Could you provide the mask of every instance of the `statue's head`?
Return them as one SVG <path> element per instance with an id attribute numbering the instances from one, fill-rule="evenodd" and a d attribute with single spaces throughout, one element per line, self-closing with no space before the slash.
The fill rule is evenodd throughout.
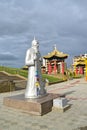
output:
<path id="1" fill-rule="evenodd" d="M 34 40 L 32 42 L 32 47 L 36 49 L 37 51 L 39 48 L 39 43 L 34 37 Z"/>
<path id="2" fill-rule="evenodd" d="M 34 40 L 32 42 L 32 46 L 39 46 L 39 42 L 34 38 Z"/>

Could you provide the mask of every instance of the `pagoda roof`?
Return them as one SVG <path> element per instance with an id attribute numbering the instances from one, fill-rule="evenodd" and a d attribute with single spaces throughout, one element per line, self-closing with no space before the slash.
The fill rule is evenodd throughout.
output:
<path id="1" fill-rule="evenodd" d="M 28 66 L 26 65 L 22 67 L 22 69 L 27 70 L 28 70 Z"/>
<path id="2" fill-rule="evenodd" d="M 85 65 L 86 63 L 85 62 L 85 58 L 81 58 L 81 56 L 77 61 L 77 65 Z"/>
<path id="3" fill-rule="evenodd" d="M 77 65 L 85 65 L 85 62 L 81 61 L 77 62 Z"/>
<path id="4" fill-rule="evenodd" d="M 45 59 L 49 59 L 56 58 L 59 59 L 57 58 L 62 59 L 64 58 L 64 59 L 68 57 L 68 54 L 64 54 L 64 53 L 59 51 L 55 48 L 52 52 L 48 53 L 49 54 L 42 57 Z"/>
<path id="5" fill-rule="evenodd" d="M 85 59 L 86 58 L 80 57 L 79 57 L 75 63 L 73 64 L 77 66 L 78 65 L 85 65 L 86 64 Z"/>

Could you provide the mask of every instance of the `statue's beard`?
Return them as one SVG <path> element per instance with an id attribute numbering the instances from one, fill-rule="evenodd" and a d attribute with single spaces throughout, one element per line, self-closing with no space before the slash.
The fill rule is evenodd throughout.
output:
<path id="1" fill-rule="evenodd" d="M 35 47 L 32 48 L 36 51 L 34 52 L 37 53 L 39 52 L 39 49 Z"/>

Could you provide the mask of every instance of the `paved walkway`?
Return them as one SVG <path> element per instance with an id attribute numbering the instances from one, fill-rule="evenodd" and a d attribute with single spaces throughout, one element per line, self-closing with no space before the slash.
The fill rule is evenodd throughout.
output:
<path id="1" fill-rule="evenodd" d="M 67 98 L 69 101 L 68 103 L 72 104 L 70 109 L 63 113 L 61 113 L 57 110 L 51 110 L 53 111 L 43 116 L 36 116 L 21 112 L 22 111 L 18 110 L 4 106 L 3 103 L 3 98 L 7 96 L 14 95 L 22 93 L 24 93 L 24 90 L 14 92 L 10 93 L 6 93 L 0 94 L 0 130 L 81 130 L 78 128 L 82 127 L 86 127 L 87 125 L 87 81 L 86 81 L 83 79 L 74 79 L 76 80 L 72 80 L 65 82 L 53 85 L 47 87 L 47 91 L 51 93 L 58 93 L 65 94 Z"/>

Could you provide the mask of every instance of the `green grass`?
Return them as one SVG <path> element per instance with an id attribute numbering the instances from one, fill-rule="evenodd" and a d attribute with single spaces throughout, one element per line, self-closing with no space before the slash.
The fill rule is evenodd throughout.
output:
<path id="1" fill-rule="evenodd" d="M 26 78 L 27 78 L 28 74 L 28 71 L 27 70 L 23 70 L 18 68 L 14 68 L 2 66 L 0 66 L 0 71 L 4 71 L 11 74 L 18 74 Z M 49 74 L 42 74 L 43 80 L 46 79 L 48 79 L 49 83 L 54 83 L 63 81 L 63 79 L 59 79 L 58 77 L 47 75 Z"/>
<path id="2" fill-rule="evenodd" d="M 27 77 L 28 73 L 26 70 L 23 70 L 19 68 L 14 68 L 2 66 L 0 66 L 0 71 L 4 71 L 11 74 L 18 74 L 24 77 Z"/>
<path id="3" fill-rule="evenodd" d="M 43 79 L 48 79 L 49 83 L 54 83 L 58 82 L 63 81 L 63 79 L 59 79 L 58 77 L 47 75 L 49 74 L 43 74 L 42 77 L 43 75 Z"/>

